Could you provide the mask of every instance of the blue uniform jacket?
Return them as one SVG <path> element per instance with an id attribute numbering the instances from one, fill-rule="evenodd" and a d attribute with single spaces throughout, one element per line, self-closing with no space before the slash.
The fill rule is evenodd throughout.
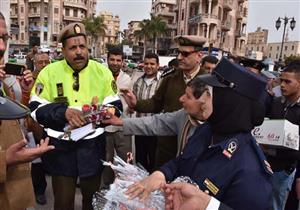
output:
<path id="1" fill-rule="evenodd" d="M 177 158 L 170 161 L 159 169 L 164 173 L 167 181 L 171 181 L 180 176 L 188 176 L 197 183 L 201 190 L 208 191 L 211 196 L 213 196 L 228 206 L 236 210 L 267 210 L 271 208 L 271 195 L 272 189 L 270 180 L 272 172 L 268 165 L 265 161 L 265 157 L 255 140 L 250 133 L 238 133 L 228 139 L 224 138 L 220 143 L 211 146 L 212 138 L 211 130 L 209 124 L 205 123 L 197 129 L 192 137 L 190 137 L 188 142 L 182 153 Z"/>

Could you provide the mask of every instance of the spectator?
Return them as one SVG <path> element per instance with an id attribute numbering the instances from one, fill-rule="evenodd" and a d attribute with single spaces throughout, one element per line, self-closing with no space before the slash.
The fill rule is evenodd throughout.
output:
<path id="1" fill-rule="evenodd" d="M 201 65 L 202 71 L 203 71 L 207 73 L 212 73 L 213 70 L 217 64 L 219 60 L 215 56 L 211 56 L 210 55 L 203 57 L 201 61 Z"/>

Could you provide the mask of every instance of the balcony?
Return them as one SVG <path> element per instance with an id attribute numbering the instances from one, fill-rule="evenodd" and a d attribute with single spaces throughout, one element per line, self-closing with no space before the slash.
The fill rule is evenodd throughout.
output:
<path id="1" fill-rule="evenodd" d="M 170 12 L 169 10 L 165 9 L 157 12 L 154 13 L 159 16 L 171 17 L 175 17 L 175 12 Z"/>
<path id="2" fill-rule="evenodd" d="M 82 3 L 78 3 L 72 2 L 64 1 L 64 6 L 66 7 L 79 8 L 83 9 L 87 11 L 87 6 L 86 5 Z"/>
<path id="3" fill-rule="evenodd" d="M 222 31 L 229 31 L 231 28 L 231 22 L 227 20 L 226 21 L 222 21 L 221 27 Z"/>
<path id="4" fill-rule="evenodd" d="M 10 14 L 10 18 L 18 18 L 18 14 Z"/>
<path id="5" fill-rule="evenodd" d="M 28 13 L 28 17 L 31 18 L 39 17 L 38 18 L 40 17 L 40 13 Z"/>
<path id="6" fill-rule="evenodd" d="M 236 32 L 235 30 L 235 35 L 236 37 L 240 37 L 244 35 L 244 33 L 242 31 L 238 30 Z"/>
<path id="7" fill-rule="evenodd" d="M 231 11 L 233 6 L 233 0 L 223 0 L 223 9 L 229 11 Z"/>
<path id="8" fill-rule="evenodd" d="M 220 20 L 219 20 L 217 15 L 204 13 L 203 15 L 202 13 L 202 18 L 201 22 L 204 23 L 209 23 L 218 25 L 220 24 Z"/>
<path id="9" fill-rule="evenodd" d="M 167 28 L 169 29 L 173 29 L 176 30 L 177 29 L 177 25 L 174 23 L 172 24 L 167 24 Z"/>
<path id="10" fill-rule="evenodd" d="M 63 20 L 68 21 L 82 21 L 83 19 L 83 18 L 71 16 L 64 15 L 63 18 Z"/>
<path id="11" fill-rule="evenodd" d="M 193 4 L 199 4 L 200 2 L 200 0 L 190 0 L 190 3 Z"/>
<path id="12" fill-rule="evenodd" d="M 17 4 L 18 2 L 18 0 L 10 0 L 10 4 Z"/>
<path id="13" fill-rule="evenodd" d="M 201 23 L 202 18 L 201 14 L 199 14 L 194 16 L 193 16 L 188 19 L 188 24 L 190 25 L 194 25 L 199 23 L 200 21 Z"/>

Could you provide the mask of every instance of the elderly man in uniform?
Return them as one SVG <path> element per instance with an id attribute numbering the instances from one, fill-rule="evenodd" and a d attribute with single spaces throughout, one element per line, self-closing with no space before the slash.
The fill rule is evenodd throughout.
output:
<path id="1" fill-rule="evenodd" d="M 96 125 L 95 130 L 85 127 L 87 123 L 81 110 L 83 105 L 88 104 L 102 104 L 108 102 L 112 105 L 120 105 L 121 103 L 116 94 L 116 85 L 113 77 L 109 69 L 98 62 L 88 59 L 88 52 L 85 27 L 80 23 L 72 23 L 65 27 L 60 33 L 58 42 L 62 42 L 62 49 L 65 59 L 61 61 L 53 63 L 47 66 L 41 71 L 36 80 L 35 86 L 32 91 L 31 101 L 30 106 L 32 110 L 32 117 L 40 124 L 44 127 L 45 131 L 50 138 L 50 144 L 55 145 L 57 149 L 42 157 L 46 171 L 52 176 L 52 184 L 54 195 L 54 210 L 61 210 L 66 209 L 70 210 L 74 209 L 74 202 L 76 185 L 76 181 L 79 176 L 80 180 L 80 185 L 82 196 L 82 209 L 87 210 L 92 209 L 92 195 L 99 189 L 101 180 L 101 175 L 103 167 L 100 160 L 105 158 L 105 142 L 104 129 Z M 75 138 L 71 136 L 64 135 L 66 130 L 69 132 L 75 128 L 80 128 L 83 126 L 80 136 L 84 130 L 86 136 L 81 138 Z"/>
<path id="2" fill-rule="evenodd" d="M 150 99 L 137 101 L 136 98 L 132 92 L 126 92 L 125 97 L 129 107 L 141 113 L 149 113 L 170 112 L 178 110 L 183 107 L 182 106 L 179 101 L 180 96 L 184 94 L 187 83 L 197 75 L 201 74 L 200 67 L 200 63 L 202 56 L 201 50 L 205 42 L 205 40 L 197 36 L 191 36 L 186 35 L 175 37 L 174 41 L 179 45 L 177 58 L 178 62 L 178 70 L 168 71 L 168 74 L 163 76 L 160 84 L 154 95 Z M 157 147 L 155 163 L 156 167 L 158 167 L 176 156 L 177 150 L 177 145 L 176 136 L 171 136 L 169 137 L 159 137 L 157 143 Z"/>

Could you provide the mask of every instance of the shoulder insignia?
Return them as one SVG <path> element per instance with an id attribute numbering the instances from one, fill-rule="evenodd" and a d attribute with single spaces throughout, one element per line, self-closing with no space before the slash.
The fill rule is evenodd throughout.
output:
<path id="1" fill-rule="evenodd" d="M 116 92 L 117 94 L 117 85 L 115 80 L 112 80 L 111 85 L 111 87 L 115 94 Z"/>
<path id="2" fill-rule="evenodd" d="M 259 146 L 254 138 L 253 138 L 252 142 L 252 146 L 256 153 L 258 157 L 259 161 L 260 162 L 262 167 L 263 167 L 264 171 L 270 175 L 274 174 L 273 173 L 271 166 L 267 161 L 265 156 L 263 152 L 260 147 L 260 144 Z"/>
<path id="3" fill-rule="evenodd" d="M 229 159 L 231 159 L 232 156 L 235 151 L 237 150 L 238 146 L 238 141 L 235 139 L 231 139 L 233 140 L 229 140 L 226 147 L 223 151 L 223 154 Z"/>
<path id="4" fill-rule="evenodd" d="M 169 69 L 163 72 L 161 76 L 161 78 L 166 77 L 166 76 L 171 74 L 175 72 L 176 70 L 174 68 L 170 68 L 172 69 Z"/>
<path id="5" fill-rule="evenodd" d="M 44 88 L 44 85 L 41 83 L 37 83 L 36 85 L 35 92 L 38 97 L 42 92 Z"/>

